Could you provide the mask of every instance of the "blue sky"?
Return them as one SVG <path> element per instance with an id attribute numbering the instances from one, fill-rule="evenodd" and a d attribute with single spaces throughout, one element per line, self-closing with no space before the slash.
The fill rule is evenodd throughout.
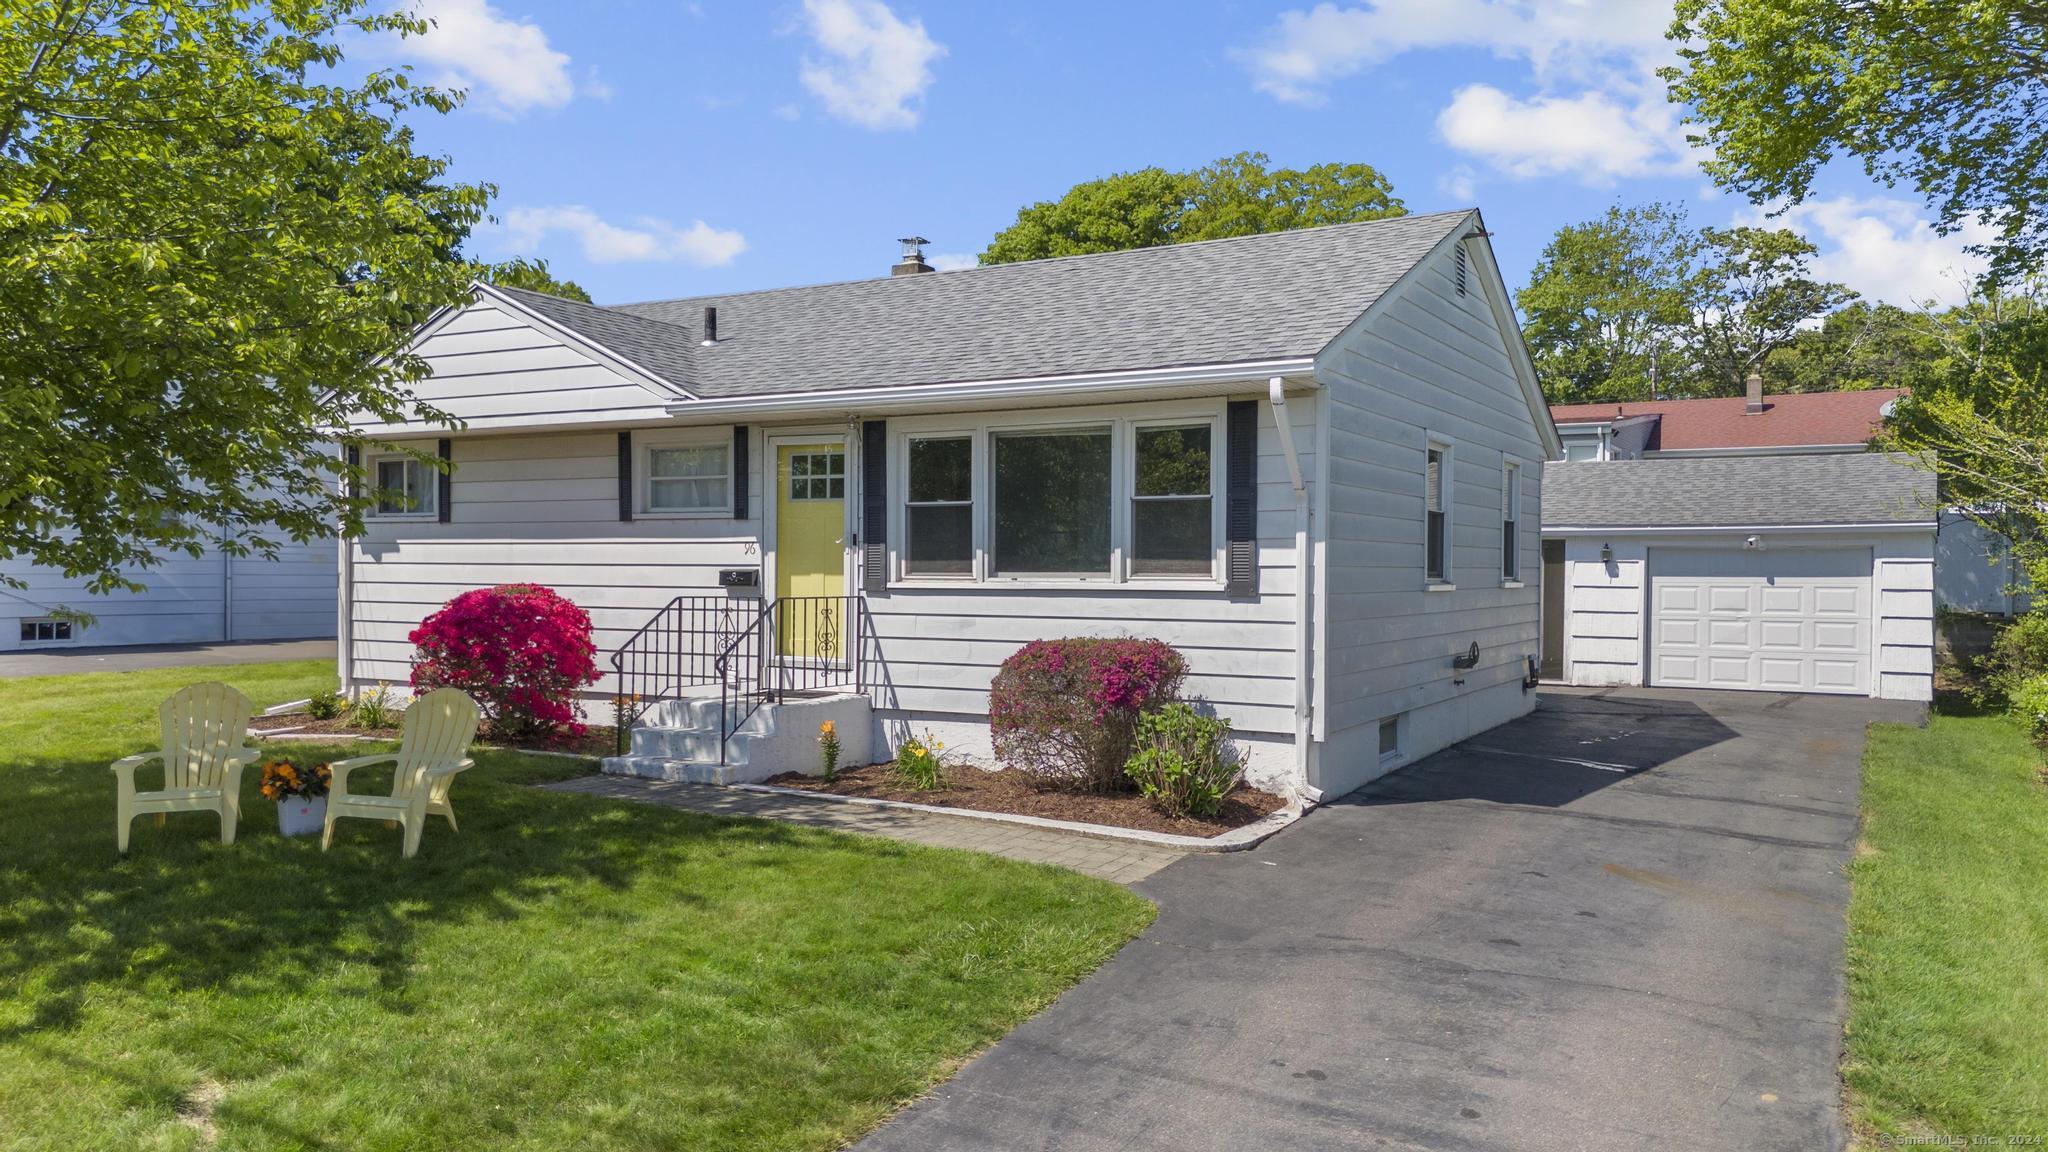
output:
<path id="1" fill-rule="evenodd" d="M 883 275 L 902 235 L 922 234 L 943 263 L 967 262 L 1024 206 L 1089 178 L 1148 165 L 1187 168 L 1242 150 L 1263 150 L 1279 165 L 1361 160 L 1383 170 L 1411 211 L 1480 206 L 1511 287 L 1520 287 L 1552 232 L 1619 201 L 1684 200 L 1698 224 L 1757 219 L 1758 210 L 1710 188 L 1653 71 L 1670 60 L 1668 2 L 1617 0 L 1367 0 L 1316 5 L 1046 0 L 1027 5 L 899 0 L 778 0 L 771 2 L 413 0 L 437 27 L 424 37 L 357 45 L 358 61 L 410 64 L 421 78 L 468 89 L 463 110 L 415 122 L 424 148 L 452 156 L 458 178 L 498 184 L 497 217 L 471 244 L 477 257 L 539 256 L 607 303 Z M 1908 305 L 1920 298 L 1961 299 L 1965 237 L 1936 237 L 1911 191 L 1880 188 L 1845 165 L 1787 219 L 1822 246 L 1819 271 L 1868 295 Z"/>

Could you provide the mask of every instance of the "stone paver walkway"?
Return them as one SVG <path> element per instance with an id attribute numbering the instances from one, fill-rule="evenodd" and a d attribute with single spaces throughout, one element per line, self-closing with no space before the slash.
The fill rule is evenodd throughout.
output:
<path id="1" fill-rule="evenodd" d="M 1185 855 L 1176 849 L 1104 839 L 1048 828 L 835 801 L 729 789 L 715 786 L 596 775 L 546 785 L 550 789 L 648 803 L 712 815 L 756 817 L 936 846 L 975 850 L 1020 860 L 1064 866 L 1089 875 L 1128 884 L 1145 878 Z"/>

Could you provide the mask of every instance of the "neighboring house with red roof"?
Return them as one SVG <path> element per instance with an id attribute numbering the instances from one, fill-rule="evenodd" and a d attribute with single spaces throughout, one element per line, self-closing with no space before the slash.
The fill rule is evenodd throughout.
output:
<path id="1" fill-rule="evenodd" d="M 1755 376 L 1745 397 L 1553 406 L 1566 458 L 1546 474 L 1543 533 L 1544 611 L 1542 665 L 1545 676 L 1584 685 L 1634 684 L 1831 693 L 1920 700 L 1931 697 L 1935 605 L 1973 611 L 2013 612 L 2024 604 L 2007 591 L 2017 577 L 2006 542 L 1952 511 L 1937 511 L 1933 476 L 1869 449 L 1900 389 L 1769 396 Z"/>
<path id="2" fill-rule="evenodd" d="M 1567 460 L 1631 459 L 1673 455 L 1839 451 L 1863 451 L 1879 430 L 1890 405 L 1905 393 L 1898 389 L 1795 394 L 1769 396 L 1759 392 L 1756 398 L 1743 397 L 1551 406 L 1551 413 L 1566 444 Z"/>

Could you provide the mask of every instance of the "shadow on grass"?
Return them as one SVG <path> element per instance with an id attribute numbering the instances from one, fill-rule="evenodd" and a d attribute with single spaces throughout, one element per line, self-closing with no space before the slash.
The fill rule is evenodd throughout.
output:
<path id="1" fill-rule="evenodd" d="M 374 993 L 402 1012 L 413 939 L 428 927 L 477 919 L 516 920 L 526 904 L 587 883 L 622 890 L 682 844 L 717 852 L 811 840 L 820 834 L 763 822 L 726 820 L 535 789 L 526 785 L 585 771 L 576 763 L 488 751 L 456 782 L 452 798 L 463 829 L 459 836 L 435 820 L 414 860 L 400 858 L 400 833 L 374 821 L 342 821 L 332 851 L 321 852 L 317 838 L 286 839 L 277 834 L 273 806 L 257 793 L 255 774 L 246 775 L 238 843 L 222 846 L 213 814 L 175 814 L 162 829 L 146 818 L 137 820 L 126 860 L 114 851 L 114 780 L 103 763 L 43 761 L 26 766 L 0 824 L 0 987 L 13 988 L 17 1009 L 0 1018 L 0 1042 L 72 1027 L 94 986 L 183 992 L 269 980 L 290 982 L 342 965 L 368 965 L 376 974 Z M 285 754 L 307 763 L 362 750 L 293 746 Z M 664 899 L 702 903 L 687 890 Z"/>

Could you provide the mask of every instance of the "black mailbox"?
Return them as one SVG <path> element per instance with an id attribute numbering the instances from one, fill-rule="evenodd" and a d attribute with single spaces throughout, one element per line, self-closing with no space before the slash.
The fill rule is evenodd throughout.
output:
<path id="1" fill-rule="evenodd" d="M 754 588 L 760 585 L 760 573 L 758 568 L 746 568 L 742 569 L 724 569 L 719 572 L 719 579 L 721 586 L 729 588 Z"/>

